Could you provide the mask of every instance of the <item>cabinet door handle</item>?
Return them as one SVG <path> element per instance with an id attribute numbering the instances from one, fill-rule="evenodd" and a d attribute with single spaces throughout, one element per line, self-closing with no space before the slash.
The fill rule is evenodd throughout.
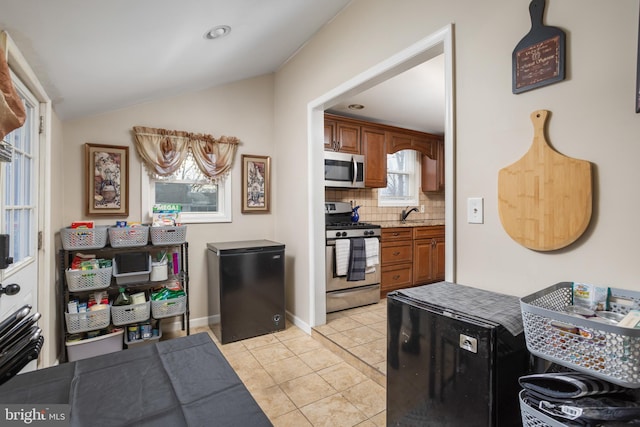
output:
<path id="1" fill-rule="evenodd" d="M 400 275 L 394 275 L 393 278 L 394 280 L 398 280 L 400 277 Z"/>
<path id="2" fill-rule="evenodd" d="M 393 236 L 397 236 L 400 234 L 398 232 L 394 232 L 393 235 Z"/>
<path id="3" fill-rule="evenodd" d="M 398 251 L 397 251 L 393 253 L 393 256 L 397 256 L 401 253 Z"/>

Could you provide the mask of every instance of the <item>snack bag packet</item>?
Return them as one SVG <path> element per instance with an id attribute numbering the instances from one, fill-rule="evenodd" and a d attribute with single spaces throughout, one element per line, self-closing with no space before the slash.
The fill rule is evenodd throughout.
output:
<path id="1" fill-rule="evenodd" d="M 607 304 L 609 292 L 609 288 L 607 287 L 597 286 L 590 284 L 572 282 L 572 299 L 573 305 L 583 307 L 592 310 L 600 311 L 607 310 Z"/>

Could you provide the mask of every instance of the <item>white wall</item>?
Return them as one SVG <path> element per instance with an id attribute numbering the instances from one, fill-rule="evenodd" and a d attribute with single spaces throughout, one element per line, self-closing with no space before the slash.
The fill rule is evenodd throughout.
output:
<path id="1" fill-rule="evenodd" d="M 640 210 L 640 202 L 633 197 L 634 183 L 640 181 L 640 170 L 635 164 L 640 155 L 640 116 L 634 112 L 638 11 L 637 1 L 623 0 L 613 3 L 593 0 L 548 1 L 545 23 L 562 27 L 567 33 L 567 80 L 519 95 L 511 94 L 511 51 L 529 29 L 528 0 L 492 0 L 481 2 L 466 0 L 355 0 L 273 76 L 268 76 L 64 124 L 64 224 L 84 216 L 82 144 L 88 142 L 131 146 L 131 127 L 138 125 L 238 136 L 243 142 L 238 154 L 272 155 L 273 206 L 271 215 L 240 215 L 239 186 L 234 186 L 234 223 L 189 227 L 192 280 L 192 309 L 194 317 L 205 316 L 206 268 L 204 254 L 206 242 L 250 238 L 274 238 L 287 245 L 287 307 L 301 322 L 311 322 L 309 273 L 314 266 L 310 265 L 308 198 L 324 188 L 311 188 L 307 168 L 307 103 L 453 22 L 455 46 L 456 171 L 458 211 L 456 215 L 456 260 L 456 279 L 460 283 L 522 296 L 562 280 L 578 280 L 640 290 L 636 277 L 634 243 L 640 236 L 634 214 Z M 503 230 L 497 212 L 497 171 L 526 153 L 533 135 L 529 114 L 538 108 L 552 111 L 547 138 L 563 154 L 591 161 L 594 166 L 594 207 L 591 225 L 583 237 L 569 248 L 549 253 L 535 253 L 513 242 Z M 485 197 L 485 224 L 466 224 L 464 209 L 468 197 Z M 131 221 L 139 217 L 139 163 L 131 161 Z M 239 181 L 240 167 L 233 170 L 235 182 Z"/>
<path id="2" fill-rule="evenodd" d="M 208 315 L 207 298 L 206 243 L 212 242 L 274 238 L 273 214 L 240 214 L 241 154 L 247 154 L 272 156 L 272 173 L 281 166 L 279 159 L 274 158 L 273 137 L 273 75 L 261 77 L 155 102 L 140 105 L 93 117 L 69 121 L 64 123 L 64 200 L 63 222 L 68 225 L 72 220 L 85 219 L 84 176 L 84 143 L 96 143 L 129 146 L 129 183 L 130 193 L 128 221 L 141 221 L 140 190 L 141 164 L 133 145 L 132 126 L 145 126 L 210 134 L 216 137 L 224 135 L 237 137 L 241 140 L 231 174 L 233 223 L 194 224 L 188 225 L 187 238 L 189 243 L 190 303 L 192 326 L 204 324 Z M 115 224 L 116 218 L 91 218 L 100 224 Z"/>
<path id="3" fill-rule="evenodd" d="M 575 280 L 640 290 L 635 265 L 635 242 L 640 235 L 635 219 L 640 203 L 632 194 L 640 173 L 635 164 L 640 155 L 639 132 L 640 116 L 635 113 L 634 102 L 638 30 L 638 2 L 624 1 L 613 4 L 592 0 L 548 1 L 545 23 L 562 27 L 567 33 L 567 79 L 562 82 L 518 95 L 511 94 L 511 51 L 529 29 L 528 1 L 492 0 L 487 2 L 419 0 L 355 0 L 276 74 L 275 102 L 276 154 L 283 166 L 278 172 L 276 205 L 282 209 L 293 202 L 301 220 L 293 228 L 287 215 L 276 216 L 276 238 L 289 242 L 288 251 L 295 258 L 294 287 L 289 294 L 294 313 L 302 319 L 310 320 L 308 278 L 311 269 L 308 234 L 300 233 L 299 227 L 309 228 L 307 202 L 309 195 L 324 189 L 310 186 L 308 176 L 300 170 L 298 161 L 307 157 L 307 104 L 362 72 L 453 22 L 455 46 L 456 174 L 457 187 L 455 224 L 457 231 L 456 246 L 456 282 L 520 296 L 525 295 L 560 281 Z M 497 209 L 497 172 L 526 153 L 534 135 L 528 115 L 538 108 L 552 111 L 548 127 L 549 142 L 563 154 L 592 161 L 594 173 L 594 209 L 590 227 L 581 239 L 566 249 L 548 253 L 533 252 L 512 241 L 500 225 Z M 485 197 L 485 224 L 466 224 L 465 209 L 467 197 Z"/>

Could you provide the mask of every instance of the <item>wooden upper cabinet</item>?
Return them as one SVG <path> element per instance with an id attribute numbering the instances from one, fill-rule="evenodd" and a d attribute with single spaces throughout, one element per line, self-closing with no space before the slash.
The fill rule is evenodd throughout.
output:
<path id="1" fill-rule="evenodd" d="M 325 150 L 335 151 L 354 154 L 361 154 L 360 141 L 360 124 L 352 122 L 347 119 L 342 119 L 336 116 L 325 114 L 324 125 L 324 144 Z"/>
<path id="2" fill-rule="evenodd" d="M 421 186 L 423 192 L 443 192 L 445 188 L 444 167 L 444 142 L 442 139 L 435 142 L 434 146 L 435 148 L 433 156 L 422 155 L 422 160 L 421 164 L 422 168 L 421 177 Z"/>
<path id="3" fill-rule="evenodd" d="M 444 140 L 442 136 L 384 125 L 332 114 L 324 113 L 324 149 L 328 151 L 335 151 L 354 154 L 361 154 L 365 156 L 365 188 L 385 188 L 387 184 L 387 155 L 401 150 L 408 149 L 416 150 L 422 154 L 422 169 L 421 184 L 423 192 L 444 192 Z"/>
<path id="4" fill-rule="evenodd" d="M 361 148 L 365 158 L 365 187 L 370 188 L 383 188 L 387 187 L 386 148 L 385 130 L 372 127 L 361 127 L 362 143 Z"/>
<path id="5" fill-rule="evenodd" d="M 394 153 L 401 150 L 410 149 L 415 150 L 427 156 L 433 157 L 434 153 L 434 148 L 433 144 L 437 137 L 438 136 L 407 130 L 406 132 L 392 131 L 387 132 L 387 145 L 388 153 Z"/>
<path id="6" fill-rule="evenodd" d="M 325 115 L 324 124 L 324 149 L 328 151 L 334 151 L 335 148 L 337 148 L 336 143 L 336 128 L 337 124 L 335 120 L 328 119 Z"/>

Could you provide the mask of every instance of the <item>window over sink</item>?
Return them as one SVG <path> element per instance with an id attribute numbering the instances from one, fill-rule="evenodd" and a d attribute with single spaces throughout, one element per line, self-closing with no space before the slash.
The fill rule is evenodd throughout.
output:
<path id="1" fill-rule="evenodd" d="M 401 150 L 391 154 L 387 154 L 387 187 L 378 190 L 378 206 L 400 206 L 417 205 L 419 202 L 420 165 L 416 150 Z"/>

